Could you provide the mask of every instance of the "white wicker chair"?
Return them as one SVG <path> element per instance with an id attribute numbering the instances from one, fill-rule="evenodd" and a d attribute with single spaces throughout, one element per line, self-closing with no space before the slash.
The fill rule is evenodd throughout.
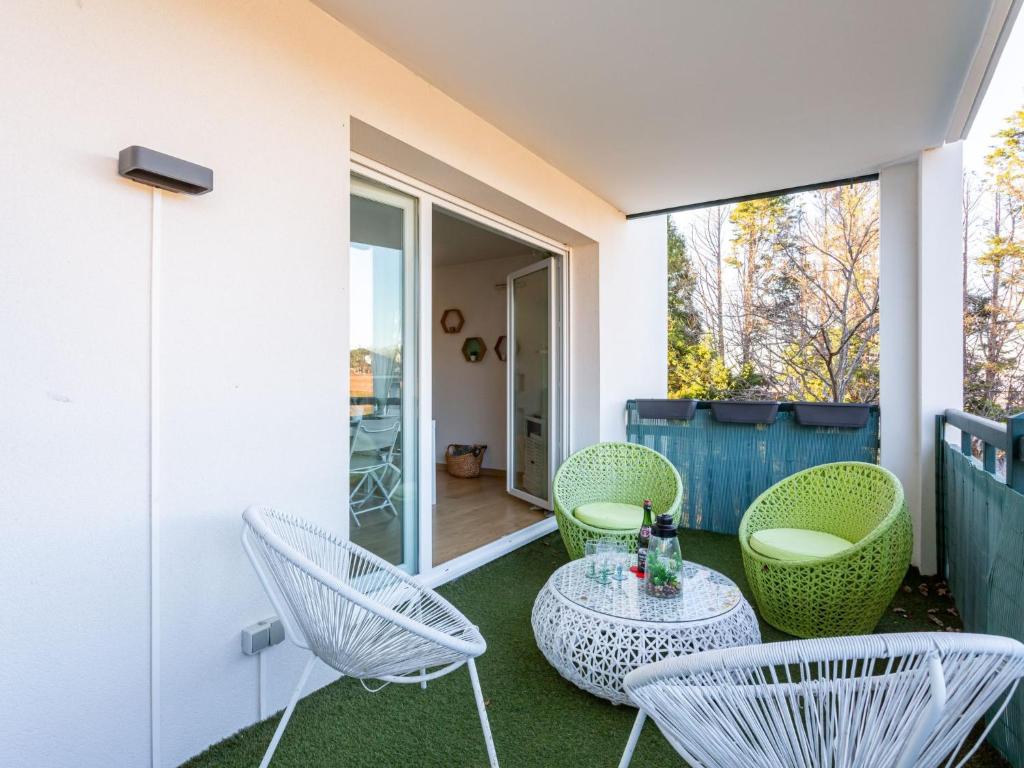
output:
<path id="1" fill-rule="evenodd" d="M 646 717 L 650 716 L 671 744 L 690 765 L 711 768 L 814 768 L 917 768 L 952 764 L 977 721 L 993 708 L 988 728 L 999 718 L 1024 672 L 1024 645 L 1008 638 L 982 635 L 931 633 L 908 633 L 782 642 L 718 650 L 663 660 L 637 669 L 625 677 L 625 689 L 640 709 L 619 767 L 628 766 Z M 979 744 L 975 743 L 956 765 L 963 765 Z"/>
<path id="2" fill-rule="evenodd" d="M 392 683 L 419 683 L 425 688 L 427 682 L 467 665 L 491 767 L 498 765 L 474 660 L 484 652 L 487 646 L 477 627 L 439 595 L 380 558 L 350 542 L 338 539 L 309 523 L 269 509 L 251 507 L 243 513 L 242 543 L 292 642 L 312 652 L 260 766 L 267 768 L 317 658 L 342 674 L 362 680 L 372 679 Z"/>

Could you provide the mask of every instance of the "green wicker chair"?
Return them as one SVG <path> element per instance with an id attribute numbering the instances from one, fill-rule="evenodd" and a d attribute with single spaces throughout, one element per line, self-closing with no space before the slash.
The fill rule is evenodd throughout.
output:
<path id="1" fill-rule="evenodd" d="M 841 462 L 818 466 L 797 473 L 770 487 L 751 504 L 740 523 L 739 535 L 746 576 L 763 618 L 774 627 L 798 637 L 842 636 L 872 632 L 897 590 L 909 566 L 912 543 L 912 527 L 901 484 L 892 473 L 876 465 L 858 462 Z M 853 542 L 853 546 L 829 557 L 786 561 L 767 557 L 751 549 L 750 536 L 759 530 L 795 528 L 828 533 Z"/>
<path id="2" fill-rule="evenodd" d="M 628 547 L 635 547 L 639 528 L 613 530 L 593 527 L 575 518 L 574 511 L 581 505 L 596 502 L 615 502 L 640 506 L 648 498 L 652 500 L 654 515 L 670 511 L 678 524 L 682 497 L 682 483 L 674 466 L 659 453 L 643 446 L 629 443 L 600 443 L 579 451 L 568 458 L 556 473 L 553 489 L 555 512 L 560 532 L 570 557 L 574 559 L 583 557 L 585 541 L 597 539 L 612 539 L 624 541 Z"/>

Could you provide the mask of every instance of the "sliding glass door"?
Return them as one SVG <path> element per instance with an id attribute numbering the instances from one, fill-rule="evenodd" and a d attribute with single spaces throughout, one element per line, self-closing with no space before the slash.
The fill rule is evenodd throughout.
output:
<path id="1" fill-rule="evenodd" d="M 351 540 L 410 572 L 416 572 L 417 522 L 416 295 L 416 199 L 354 177 L 351 188 L 349 270 L 350 344 L 350 434 L 349 525 Z"/>
<path id="2" fill-rule="evenodd" d="M 557 279 L 556 260 L 549 257 L 510 274 L 507 278 L 508 322 L 508 399 L 507 406 L 509 471 L 507 475 L 507 492 L 543 508 L 552 510 L 551 481 L 558 458 L 559 410 L 559 343 L 557 313 Z"/>

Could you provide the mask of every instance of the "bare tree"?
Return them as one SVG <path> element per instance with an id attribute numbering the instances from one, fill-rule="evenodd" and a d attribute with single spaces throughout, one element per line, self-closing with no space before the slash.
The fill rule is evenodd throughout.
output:
<path id="1" fill-rule="evenodd" d="M 763 299 L 772 269 L 776 264 L 776 256 L 790 247 L 789 236 L 792 217 L 790 197 L 783 196 L 744 201 L 733 207 L 728 220 L 733 228 L 732 247 L 726 263 L 737 271 L 738 294 L 727 317 L 731 326 L 729 345 L 739 351 L 739 367 L 758 367 L 754 352 L 762 346 L 771 328 L 771 318 L 766 316 Z"/>
<path id="2" fill-rule="evenodd" d="M 762 350 L 773 362 L 776 382 L 787 396 L 844 402 L 850 400 L 873 402 L 878 396 L 877 341 L 879 326 L 878 268 L 879 215 L 877 185 L 872 183 L 819 190 L 813 194 L 810 211 L 801 211 L 793 249 L 789 250 L 778 279 L 784 300 L 776 305 L 773 342 Z"/>
<path id="3" fill-rule="evenodd" d="M 721 359 L 725 360 L 726 352 L 725 329 L 725 297 L 726 289 L 723 279 L 723 267 L 725 259 L 724 229 L 729 218 L 731 207 L 726 205 L 706 208 L 701 210 L 697 219 L 690 227 L 690 245 L 697 274 L 697 284 L 694 299 L 702 318 L 704 327 L 711 338 L 712 345 Z"/>
<path id="4" fill-rule="evenodd" d="M 969 259 L 980 217 L 980 202 L 983 190 L 982 182 L 973 174 L 964 171 L 962 187 L 962 306 L 965 318 L 962 351 L 965 364 L 968 359 L 968 340 L 969 332 L 968 328 L 969 278 Z"/>

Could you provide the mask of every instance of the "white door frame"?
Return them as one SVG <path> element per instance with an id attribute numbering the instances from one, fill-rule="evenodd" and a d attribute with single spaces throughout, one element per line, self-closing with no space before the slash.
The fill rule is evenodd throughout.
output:
<path id="1" fill-rule="evenodd" d="M 353 177 L 349 194 L 402 210 L 403 214 L 403 279 L 402 292 L 403 318 L 401 332 L 403 359 L 410 336 L 418 358 L 422 355 L 419 349 L 418 315 L 421 296 L 416 295 L 417 275 L 419 263 L 417 243 L 417 202 L 414 196 Z M 419 553 L 413 545 L 420 526 L 417 518 L 415 527 L 404 525 L 413 515 L 407 516 L 403 502 L 402 561 L 397 566 L 412 573 L 417 572 Z M 409 407 L 410 400 L 403 395 L 401 418 L 404 451 L 404 435 L 417 434 L 416 429 L 422 429 L 422 419 L 418 415 L 419 401 L 415 398 L 411 400 L 415 407 Z M 419 462 L 414 462 L 415 471 L 411 471 L 403 455 L 402 470 L 403 499 L 412 498 L 422 484 L 419 480 Z M 417 392 L 419 359 L 412 365 L 402 364 L 402 392 Z M 412 276 L 405 273 L 410 260 L 414 267 Z M 422 443 L 422 438 L 418 436 L 418 443 Z M 348 349 L 351 353 L 351 338 Z"/>
<path id="2" fill-rule="evenodd" d="M 455 213 L 488 228 L 559 257 L 558 274 L 561 281 L 561 298 L 557 323 L 559 339 L 561 387 L 558 453 L 553 459 L 555 467 L 568 456 L 571 412 L 569 400 L 569 343 L 568 322 L 572 249 L 565 245 L 362 155 L 352 151 L 350 159 L 350 173 L 415 197 L 418 202 L 418 314 L 417 353 L 419 436 L 417 471 L 419 486 L 417 496 L 419 549 L 417 559 L 421 581 L 435 586 L 459 576 L 556 530 L 556 521 L 550 517 L 443 564 L 433 564 L 433 495 L 436 470 L 432 422 L 432 213 L 435 206 Z"/>
<path id="3" fill-rule="evenodd" d="M 554 455 L 559 451 L 561 443 L 559 432 L 561 406 L 558 388 L 561 360 L 559 339 L 560 325 L 558 321 L 560 298 L 558 294 L 558 267 L 554 258 L 548 257 L 511 273 L 507 277 L 507 374 L 506 427 L 507 455 L 506 492 L 544 509 L 552 510 L 552 483 L 555 469 L 562 457 Z M 542 270 L 548 270 L 548 297 L 551 303 L 548 332 L 548 416 L 546 421 L 544 438 L 547 444 L 545 469 L 548 483 L 548 498 L 541 498 L 515 486 L 515 457 L 516 445 L 515 422 L 515 373 L 516 355 L 514 285 L 514 280 Z"/>

